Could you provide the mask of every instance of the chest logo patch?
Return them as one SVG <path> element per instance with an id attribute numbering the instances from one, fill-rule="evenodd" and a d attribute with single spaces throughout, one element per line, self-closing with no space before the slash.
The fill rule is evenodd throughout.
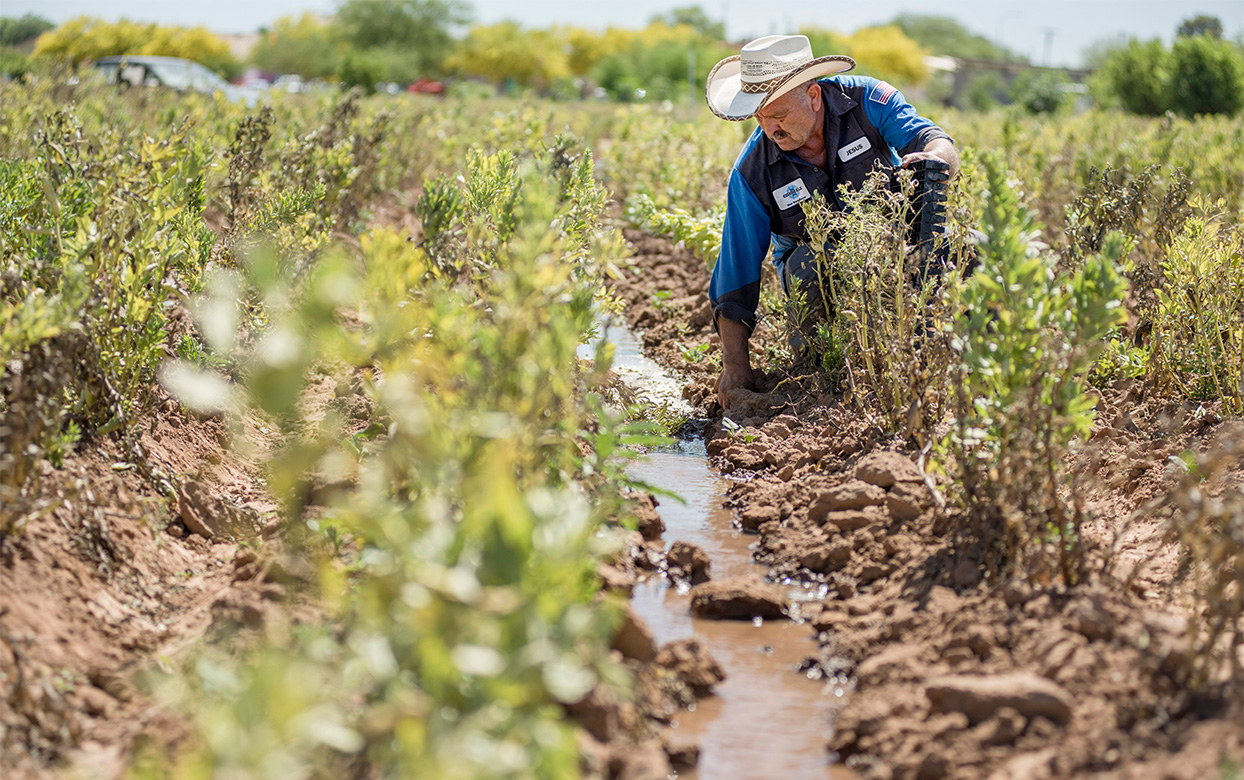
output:
<path id="1" fill-rule="evenodd" d="M 811 197 L 801 177 L 774 190 L 773 195 L 780 209 L 785 210 Z"/>
<path id="2" fill-rule="evenodd" d="M 866 136 L 858 139 L 839 149 L 838 154 L 840 160 L 844 163 L 864 153 L 872 148 L 869 140 Z"/>

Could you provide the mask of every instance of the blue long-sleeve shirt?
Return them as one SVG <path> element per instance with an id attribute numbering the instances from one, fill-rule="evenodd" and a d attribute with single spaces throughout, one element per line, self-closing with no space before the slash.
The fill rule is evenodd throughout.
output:
<path id="1" fill-rule="evenodd" d="M 837 192 L 840 183 L 859 188 L 878 162 L 890 167 L 899 165 L 901 156 L 924 148 L 932 140 L 951 137 L 930 120 L 920 116 L 894 87 L 870 77 L 841 75 L 817 81 L 822 88 L 828 170 L 821 169 L 790 152 L 783 151 L 757 128 L 744 146 L 733 167 L 728 185 L 726 213 L 721 251 L 712 273 L 710 296 L 715 314 L 754 328 L 763 260 L 772 243 L 776 261 L 800 241 L 808 241 L 800 203 L 819 191 L 832 207 L 843 208 Z"/>

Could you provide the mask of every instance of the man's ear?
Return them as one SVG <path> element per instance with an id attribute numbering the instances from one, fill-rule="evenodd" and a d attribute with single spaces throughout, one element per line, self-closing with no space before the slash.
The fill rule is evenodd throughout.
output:
<path id="1" fill-rule="evenodd" d="M 810 107 L 815 112 L 821 108 L 822 100 L 822 92 L 818 83 L 812 79 L 807 88 L 807 95 Z"/>

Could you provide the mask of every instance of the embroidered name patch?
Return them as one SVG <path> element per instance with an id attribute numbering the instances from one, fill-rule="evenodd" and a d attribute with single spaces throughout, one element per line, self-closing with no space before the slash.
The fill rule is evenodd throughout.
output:
<path id="1" fill-rule="evenodd" d="M 858 156 L 871 149 L 871 143 L 867 137 L 861 137 L 861 138 L 839 149 L 838 154 L 842 162 L 846 162 Z"/>
<path id="2" fill-rule="evenodd" d="M 773 196 L 782 210 L 790 208 L 799 203 L 810 198 L 810 194 L 807 189 L 802 179 L 800 178 L 773 191 Z"/>
<path id="3" fill-rule="evenodd" d="M 883 81 L 879 81 L 872 89 L 869 94 L 869 100 L 884 105 L 888 104 L 891 97 L 897 92 L 896 88 Z"/>

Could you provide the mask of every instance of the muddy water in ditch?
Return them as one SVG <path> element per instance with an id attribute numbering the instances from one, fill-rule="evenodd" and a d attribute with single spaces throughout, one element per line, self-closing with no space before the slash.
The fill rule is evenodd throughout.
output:
<path id="1" fill-rule="evenodd" d="M 701 780 L 769 780 L 773 778 L 829 778 L 845 780 L 856 776 L 844 767 L 830 764 L 827 749 L 831 711 L 844 690 L 834 684 L 805 678 L 796 672 L 799 663 L 816 649 L 809 626 L 791 621 L 706 621 L 691 617 L 688 597 L 659 576 L 635 586 L 632 605 L 660 643 L 695 636 L 725 670 L 726 678 L 714 695 L 700 701 L 695 711 L 678 714 L 676 737 L 701 747 L 698 767 L 680 777 Z M 716 579 L 743 574 L 759 575 L 748 544 L 755 539 L 733 530 L 731 513 L 720 506 L 728 482 L 709 468 L 702 441 L 682 441 L 674 448 L 653 452 L 630 469 L 633 477 L 680 496 L 683 502 L 663 496 L 658 509 L 666 526 L 664 543 L 684 540 L 703 548 L 711 560 L 710 575 Z M 654 400 L 688 412 L 680 397 L 681 383 L 645 356 L 630 331 L 609 327 L 605 335 L 615 346 L 613 369 L 625 382 Z M 795 587 L 791 596 L 797 600 L 814 596 Z M 589 345 L 580 355 L 590 359 L 595 349 Z"/>
<path id="2" fill-rule="evenodd" d="M 658 576 L 636 586 L 632 601 L 633 609 L 647 623 L 658 643 L 695 636 L 725 670 L 727 679 L 716 688 L 716 695 L 700 701 L 695 711 L 679 714 L 675 733 L 679 739 L 700 745 L 699 767 L 679 777 L 703 780 L 766 780 L 770 778 L 832 778 L 839 780 L 854 776 L 843 767 L 830 764 L 826 747 L 832 708 L 843 689 L 796 674 L 799 662 L 815 650 L 809 626 L 790 621 L 710 621 L 691 617 L 688 596 Z M 664 541 L 685 540 L 704 548 L 711 560 L 710 575 L 715 579 L 744 574 L 758 574 L 748 546 L 753 537 L 743 535 L 731 528 L 732 514 L 719 506 L 727 482 L 709 469 L 701 442 L 680 442 L 676 449 L 650 453 L 646 461 L 632 467 L 632 476 L 680 495 L 686 504 L 662 497 L 659 510 L 666 527 Z M 796 587 L 791 596 L 798 599 L 806 595 Z"/>

